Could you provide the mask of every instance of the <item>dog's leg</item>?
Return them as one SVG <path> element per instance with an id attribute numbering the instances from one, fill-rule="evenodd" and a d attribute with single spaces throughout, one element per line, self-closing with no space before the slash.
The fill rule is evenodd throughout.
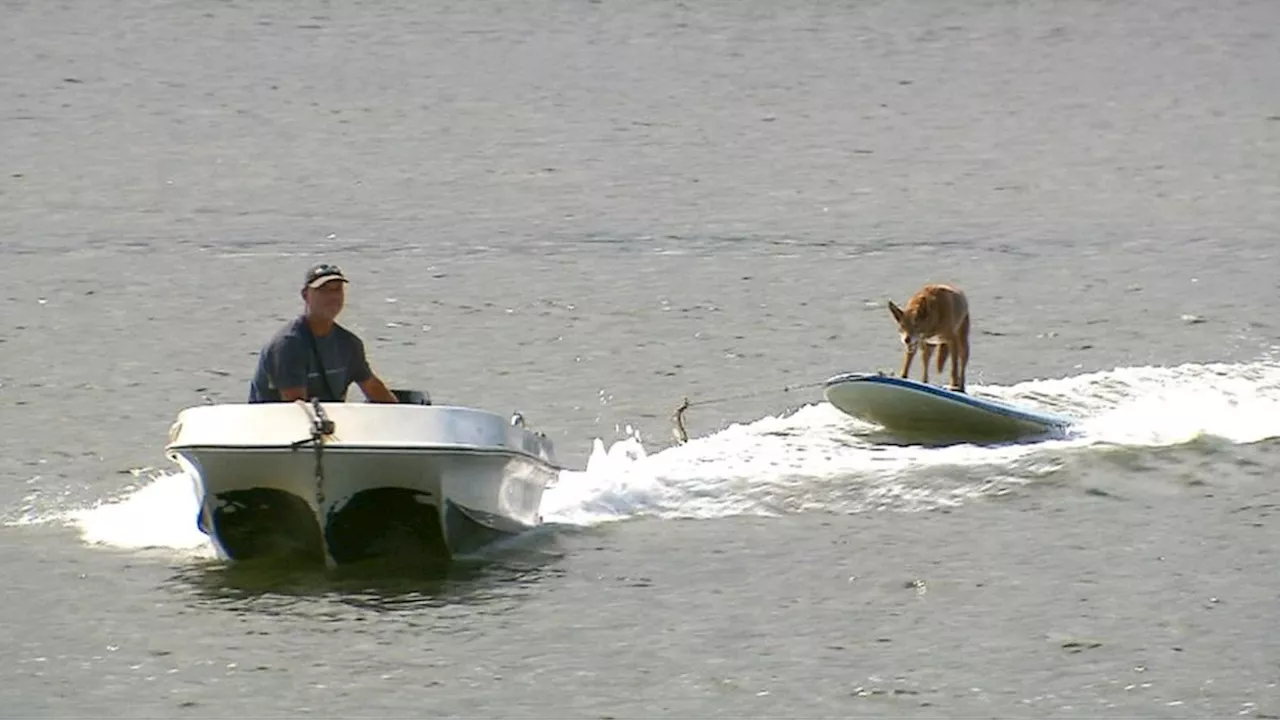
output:
<path id="1" fill-rule="evenodd" d="M 922 381 L 927 384 L 929 380 L 930 363 L 934 349 L 933 344 L 925 343 L 921 346 L 922 366 Z"/>
<path id="2" fill-rule="evenodd" d="M 970 321 L 967 313 L 959 328 L 957 349 L 952 366 L 952 381 L 959 392 L 964 392 L 967 378 L 967 366 L 969 358 L 969 351 Z"/>
<path id="3" fill-rule="evenodd" d="M 939 353 L 936 367 L 936 371 L 941 374 L 947 361 L 950 348 L 951 340 L 940 345 L 938 349 Z"/>
<path id="4" fill-rule="evenodd" d="M 915 355 L 916 350 L 914 347 L 908 346 L 905 351 L 904 361 L 901 373 L 901 377 L 905 379 L 909 374 L 909 370 Z"/>

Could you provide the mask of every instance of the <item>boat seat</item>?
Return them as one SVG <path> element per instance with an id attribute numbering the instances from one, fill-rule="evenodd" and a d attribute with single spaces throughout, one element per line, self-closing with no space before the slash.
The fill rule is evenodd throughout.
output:
<path id="1" fill-rule="evenodd" d="M 425 391 L 402 389 L 392 389 L 391 391 L 400 403 L 404 404 L 427 405 L 431 405 L 429 394 Z"/>

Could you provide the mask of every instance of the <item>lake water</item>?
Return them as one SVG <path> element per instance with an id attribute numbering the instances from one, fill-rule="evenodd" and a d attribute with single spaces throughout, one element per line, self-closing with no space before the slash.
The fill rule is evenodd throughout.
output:
<path id="1" fill-rule="evenodd" d="M 1280 717 L 1280 640 L 1276 640 L 1280 431 L 1280 4 L 1264 0 L 1095 2 L 575 2 L 39 3 L 10 0 L 0 4 L 0 548 L 7 579 L 0 621 L 0 714 L 7 716 L 252 717 Z M 184 406 L 243 400 L 259 346 L 301 307 L 296 290 L 305 267 L 320 259 L 340 263 L 352 279 L 342 322 L 365 338 L 375 370 L 395 386 L 427 389 L 435 400 L 522 414 L 554 441 L 565 470 L 543 500 L 547 525 L 492 559 L 433 577 L 223 565 L 195 528 L 192 482 L 162 455 L 169 425 Z M 962 286 L 975 316 L 970 391 L 1081 418 L 1070 438 L 1016 446 L 923 448 L 882 443 L 822 400 L 820 381 L 839 372 L 897 369 L 902 352 L 886 305 L 935 280 Z M 690 442 L 675 445 L 670 413 L 687 396 Z"/>

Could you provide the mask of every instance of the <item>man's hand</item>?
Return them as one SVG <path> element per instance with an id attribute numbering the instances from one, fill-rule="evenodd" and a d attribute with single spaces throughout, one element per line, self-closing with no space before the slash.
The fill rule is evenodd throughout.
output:
<path id="1" fill-rule="evenodd" d="M 389 390 L 381 379 L 377 375 L 372 375 L 369 379 L 359 384 L 359 386 L 367 399 L 373 402 L 386 403 L 397 403 L 399 402 L 395 395 Z"/>

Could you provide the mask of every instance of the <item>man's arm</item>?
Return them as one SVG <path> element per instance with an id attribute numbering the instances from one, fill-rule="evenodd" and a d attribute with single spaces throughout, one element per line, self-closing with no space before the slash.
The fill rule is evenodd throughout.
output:
<path id="1" fill-rule="evenodd" d="M 361 389 L 368 400 L 381 403 L 398 403 L 396 396 L 387 388 L 385 384 L 371 369 L 368 361 L 363 342 L 353 335 L 354 343 L 354 351 L 351 363 L 351 378 Z"/>
<path id="2" fill-rule="evenodd" d="M 389 390 L 381 379 L 372 373 L 367 379 L 358 384 L 365 395 L 370 401 L 385 403 L 397 403 L 399 402 L 395 395 Z"/>

